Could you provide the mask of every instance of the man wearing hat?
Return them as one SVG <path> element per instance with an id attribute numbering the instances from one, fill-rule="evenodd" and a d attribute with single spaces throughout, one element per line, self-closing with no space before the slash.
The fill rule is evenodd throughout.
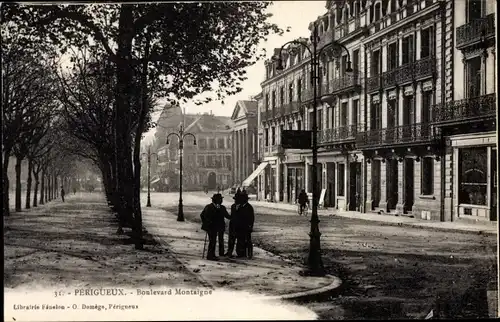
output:
<path id="1" fill-rule="evenodd" d="M 254 220 L 254 210 L 252 206 L 248 203 L 249 198 L 247 193 L 244 189 L 239 196 L 239 200 L 240 204 L 237 211 L 236 216 L 235 228 L 237 237 L 236 246 L 236 252 L 238 257 L 247 257 L 251 258 L 253 250 L 251 238 L 251 234 L 253 230 Z"/>
<path id="2" fill-rule="evenodd" d="M 222 204 L 223 196 L 219 193 L 213 195 L 212 202 L 205 207 L 200 216 L 202 221 L 202 230 L 206 231 L 208 235 L 209 241 L 207 256 L 207 260 L 219 260 L 215 255 L 217 236 L 219 241 L 219 255 L 224 256 L 224 240 L 225 222 L 224 218 L 231 219 L 225 207 Z"/>
<path id="3" fill-rule="evenodd" d="M 238 210 L 241 204 L 241 197 L 240 199 L 241 192 L 239 188 L 238 188 L 233 198 L 235 200 L 233 204 L 231 206 L 231 218 L 229 223 L 228 240 L 228 252 L 224 255 L 227 257 L 231 257 L 234 255 L 232 255 L 235 245 L 237 237 L 237 229 L 236 231 L 237 220 Z"/>

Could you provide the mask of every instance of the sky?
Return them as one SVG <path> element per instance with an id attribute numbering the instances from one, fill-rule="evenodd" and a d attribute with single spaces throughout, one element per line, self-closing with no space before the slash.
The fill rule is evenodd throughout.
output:
<path id="1" fill-rule="evenodd" d="M 310 33 L 308 27 L 310 22 L 315 20 L 326 12 L 326 1 L 276 1 L 268 8 L 268 12 L 273 14 L 269 21 L 276 24 L 284 30 L 290 27 L 290 32 L 285 32 L 282 36 L 276 35 L 271 35 L 266 42 L 262 42 L 256 52 L 260 52 L 260 49 L 265 48 L 267 55 L 266 59 L 270 58 L 274 48 L 278 48 L 285 43 L 300 37 L 309 37 Z M 224 98 L 224 104 L 219 101 L 213 101 L 207 104 L 201 105 L 197 105 L 189 102 L 180 106 L 185 108 L 186 113 L 202 113 L 211 111 L 214 115 L 231 116 L 233 110 L 238 100 L 248 100 L 261 91 L 260 83 L 263 81 L 265 73 L 264 61 L 260 60 L 254 65 L 247 68 L 247 75 L 248 79 L 241 84 L 243 89 L 240 93 Z M 154 135 L 154 129 L 144 135 L 144 143 L 150 143 Z M 152 117 L 154 121 L 158 118 L 159 112 Z"/>

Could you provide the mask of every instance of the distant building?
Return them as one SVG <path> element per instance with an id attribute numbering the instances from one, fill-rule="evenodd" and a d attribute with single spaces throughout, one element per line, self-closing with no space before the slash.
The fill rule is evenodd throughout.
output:
<path id="1" fill-rule="evenodd" d="M 197 146 L 191 137 L 186 137 L 184 142 L 183 159 L 183 190 L 200 190 L 204 187 L 213 190 L 219 188 L 223 189 L 229 187 L 232 181 L 231 174 L 232 163 L 231 146 L 231 135 L 233 123 L 229 117 L 217 116 L 211 114 L 183 114 L 180 107 L 166 106 L 160 117 L 155 135 L 156 139 L 156 146 L 159 162 L 156 168 L 152 169 L 152 177 L 154 172 L 156 178 L 152 180 L 160 191 L 176 191 L 179 187 L 179 155 L 178 140 L 176 136 L 170 136 L 168 146 L 166 140 L 169 133 L 178 133 L 180 126 L 184 127 L 184 133 L 191 133 L 196 136 Z"/>
<path id="2" fill-rule="evenodd" d="M 258 161 L 257 132 L 257 101 L 241 100 L 236 103 L 231 119 L 235 123 L 232 132 L 232 150 L 233 156 L 232 179 L 234 184 L 247 186 L 254 186 L 253 182 L 256 176 L 248 178 L 252 173 Z"/>

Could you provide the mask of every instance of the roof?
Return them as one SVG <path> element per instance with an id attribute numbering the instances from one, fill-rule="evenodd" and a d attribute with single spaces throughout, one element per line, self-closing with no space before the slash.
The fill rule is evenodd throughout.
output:
<path id="1" fill-rule="evenodd" d="M 211 114 L 204 114 L 200 115 L 195 115 L 196 119 L 189 124 L 186 122 L 186 131 L 195 128 L 193 127 L 198 127 L 199 131 L 202 132 L 220 131 L 231 130 L 234 124 L 230 117 L 224 116 L 218 116 Z"/>
<path id="2" fill-rule="evenodd" d="M 245 115 L 251 113 L 252 113 L 256 115 L 258 107 L 257 105 L 257 101 L 247 100 L 241 100 L 237 101 L 231 117 L 232 120 L 239 118 L 239 115 Z"/>

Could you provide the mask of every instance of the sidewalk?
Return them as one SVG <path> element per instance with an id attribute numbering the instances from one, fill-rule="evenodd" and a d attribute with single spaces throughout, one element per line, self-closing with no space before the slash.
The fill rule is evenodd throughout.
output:
<path id="1" fill-rule="evenodd" d="M 143 224 L 150 234 L 157 237 L 161 242 L 168 245 L 169 253 L 174 255 L 188 269 L 199 277 L 203 281 L 215 289 L 226 287 L 232 290 L 241 290 L 277 298 L 294 298 L 331 291 L 341 285 L 341 280 L 334 276 L 318 277 L 302 277 L 298 274 L 303 268 L 278 256 L 254 246 L 254 255 L 253 259 L 226 258 L 222 257 L 216 262 L 202 259 L 205 236 L 205 232 L 201 230 L 200 225 L 189 221 L 178 222 L 175 214 L 159 209 L 151 208 L 143 208 Z M 227 234 L 225 240 L 227 251 Z"/>
<path id="2" fill-rule="evenodd" d="M 496 235 L 498 232 L 497 222 L 480 222 L 468 223 L 463 221 L 449 222 L 445 222 L 431 221 L 408 217 L 373 213 L 363 213 L 352 211 L 340 211 L 333 208 L 331 209 L 318 209 L 318 215 L 322 216 L 331 215 L 347 218 L 351 218 L 370 221 L 374 221 L 393 225 L 419 227 L 428 229 L 463 232 L 482 233 Z M 297 206 L 292 204 L 261 201 L 254 200 L 255 196 L 251 195 L 251 203 L 256 207 L 290 211 L 291 214 L 295 215 L 297 210 Z M 189 192 L 189 194 L 194 194 L 198 195 L 198 192 Z M 199 196 L 206 196 L 204 193 L 200 193 Z M 224 196 L 229 197 L 229 195 Z"/>

